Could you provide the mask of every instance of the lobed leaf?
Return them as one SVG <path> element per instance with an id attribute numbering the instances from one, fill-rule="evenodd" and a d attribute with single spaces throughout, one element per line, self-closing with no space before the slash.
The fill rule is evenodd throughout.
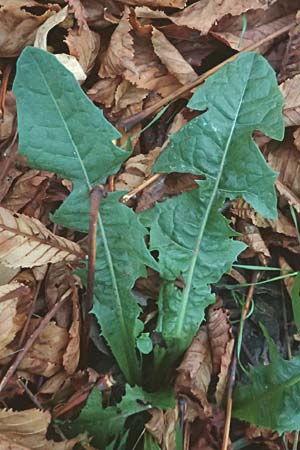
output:
<path id="1" fill-rule="evenodd" d="M 13 88 L 16 95 L 19 121 L 20 151 L 27 156 L 31 166 L 53 171 L 73 182 L 73 191 L 67 199 L 54 215 L 54 220 L 66 226 L 87 233 L 89 224 L 89 192 L 95 184 L 103 183 L 109 174 L 115 173 L 129 154 L 114 145 L 112 141 L 120 136 L 117 130 L 104 118 L 103 114 L 84 94 L 72 74 L 61 65 L 53 55 L 38 49 L 27 47 L 18 60 L 17 73 Z M 103 333 L 129 383 L 139 382 L 140 378 L 140 368 L 135 339 L 142 330 L 141 323 L 138 319 L 139 309 L 130 291 L 136 278 L 145 272 L 144 264 L 156 265 L 144 243 L 145 229 L 131 210 L 118 202 L 117 194 L 111 194 L 108 199 L 103 201 L 98 217 L 97 257 L 94 312 L 103 329 Z"/>
<path id="2" fill-rule="evenodd" d="M 198 182 L 200 188 L 156 205 L 154 212 L 147 213 L 144 220 L 151 228 L 150 237 L 151 249 L 159 251 L 160 272 L 163 279 L 159 302 L 159 317 L 157 330 L 162 333 L 168 348 L 157 348 L 157 362 L 167 359 L 167 365 L 175 361 L 190 343 L 204 317 L 204 308 L 214 301 L 209 285 L 218 281 L 224 272 L 229 271 L 233 262 L 244 247 L 242 243 L 234 241 L 230 238 L 236 235 L 220 212 L 226 198 L 232 199 L 241 196 L 266 217 L 275 218 L 277 213 L 274 183 L 276 175 L 267 165 L 252 137 L 254 131 L 259 130 L 276 139 L 282 139 L 284 130 L 282 115 L 283 99 L 277 85 L 275 74 L 265 59 L 253 52 L 239 56 L 234 62 L 227 64 L 207 81 L 193 96 L 188 105 L 192 109 L 205 112 L 192 120 L 174 135 L 170 136 L 170 144 L 160 156 L 154 167 L 155 172 L 179 172 L 205 176 L 206 180 Z M 183 290 L 176 288 L 174 282 L 180 275 L 184 282 Z"/>

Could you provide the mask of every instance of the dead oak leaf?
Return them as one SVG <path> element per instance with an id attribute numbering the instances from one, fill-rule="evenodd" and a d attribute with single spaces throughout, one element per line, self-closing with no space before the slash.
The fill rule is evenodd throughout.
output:
<path id="1" fill-rule="evenodd" d="M 34 41 L 36 32 L 39 26 L 46 21 L 46 19 L 55 13 L 46 5 L 43 5 L 34 1 L 28 0 L 0 0 L 0 27 L 1 31 L 0 36 L 0 57 L 15 57 L 19 55 L 25 46 L 32 45 Z M 29 8 L 34 7 L 43 8 L 44 12 L 40 15 L 34 15 L 26 9 Z"/>

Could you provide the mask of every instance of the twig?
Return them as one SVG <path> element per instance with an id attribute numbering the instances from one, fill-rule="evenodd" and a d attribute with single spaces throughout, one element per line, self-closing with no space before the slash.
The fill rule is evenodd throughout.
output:
<path id="1" fill-rule="evenodd" d="M 22 347 L 24 340 L 26 336 L 29 324 L 35 309 L 36 304 L 39 292 L 41 287 L 42 281 L 43 280 L 39 280 L 37 285 L 33 300 L 31 306 L 30 310 L 27 317 L 26 322 L 22 330 L 21 336 L 20 336 L 18 344 L 19 347 Z"/>
<path id="2" fill-rule="evenodd" d="M 12 65 L 11 64 L 7 64 L 4 69 L 0 91 L 0 122 L 4 122 L 4 115 L 5 107 L 6 95 L 9 77 L 12 69 Z"/>
<path id="3" fill-rule="evenodd" d="M 93 305 L 94 285 L 94 281 L 96 258 L 96 243 L 97 231 L 98 213 L 101 201 L 102 198 L 107 194 L 102 185 L 96 185 L 91 192 L 90 215 L 90 220 L 88 242 L 88 264 L 87 289 L 85 307 L 84 327 L 82 349 L 82 361 L 84 365 L 86 361 L 90 334 L 91 318 L 90 311 Z"/>
<path id="4" fill-rule="evenodd" d="M 227 450 L 228 448 L 230 428 L 232 413 L 232 396 L 233 388 L 235 381 L 235 377 L 238 355 L 237 356 L 238 346 L 236 346 L 233 355 L 233 359 L 230 368 L 227 387 L 226 417 L 225 422 L 224 428 L 224 432 L 222 446 L 222 450 Z M 243 324 L 246 319 L 251 303 L 256 282 L 258 278 L 259 273 L 258 271 L 254 271 L 252 276 L 251 283 L 253 283 L 249 288 L 245 302 L 242 310 L 241 319 L 240 330 L 244 329 L 243 328 Z"/>
<path id="5" fill-rule="evenodd" d="M 133 189 L 122 197 L 122 202 L 125 203 L 126 203 L 133 197 L 143 190 L 158 179 L 164 174 L 155 174 L 153 175 L 138 186 L 137 187 Z"/>
<path id="6" fill-rule="evenodd" d="M 30 292 L 30 288 L 27 286 L 23 285 L 11 291 L 4 295 L 0 298 L 0 303 L 7 301 L 11 299 L 19 297 L 28 295 Z"/>
<path id="7" fill-rule="evenodd" d="M 239 55 L 241 53 L 249 52 L 257 49 L 264 44 L 283 34 L 288 32 L 295 24 L 294 20 L 292 23 L 274 32 L 257 42 L 249 46 L 206 72 L 200 76 L 194 81 L 186 84 L 171 94 L 167 96 L 151 106 L 136 114 L 120 122 L 120 125 L 127 130 L 131 129 L 133 126 L 142 121 L 168 103 L 173 101 L 189 91 L 203 83 L 206 79 L 217 71 L 226 64 L 235 60 Z"/>
<path id="8" fill-rule="evenodd" d="M 0 383 L 0 393 L 5 388 L 10 379 L 14 374 L 23 359 L 40 334 L 50 321 L 55 315 L 59 309 L 69 297 L 69 289 L 62 297 L 44 317 L 41 321 L 39 325 L 33 332 L 26 342 L 23 349 L 18 353 L 15 359 L 7 371 Z"/>

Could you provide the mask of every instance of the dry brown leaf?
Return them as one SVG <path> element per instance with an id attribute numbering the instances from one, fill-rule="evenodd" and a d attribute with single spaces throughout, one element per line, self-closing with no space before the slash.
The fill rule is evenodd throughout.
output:
<path id="1" fill-rule="evenodd" d="M 60 442 L 48 441 L 46 437 L 47 429 L 51 421 L 51 414 L 47 411 L 43 411 L 36 409 L 31 409 L 20 411 L 6 410 L 2 409 L 0 412 L 0 443 L 6 440 L 10 445 L 5 450 L 24 450 L 33 450 L 37 449 L 42 450 L 70 450 L 79 442 L 81 438 L 80 436 L 71 440 Z"/>
<path id="2" fill-rule="evenodd" d="M 65 41 L 68 46 L 70 55 L 76 58 L 83 69 L 84 73 L 88 75 L 93 67 L 100 48 L 100 35 L 90 30 L 87 25 L 84 25 L 80 28 L 70 29 L 66 38 L 65 37 Z"/>
<path id="3" fill-rule="evenodd" d="M 234 347 L 234 338 L 231 338 L 227 343 L 223 354 L 221 358 L 221 364 L 215 394 L 216 402 L 219 407 L 221 407 L 223 403 L 224 398 L 228 382 L 228 378 L 229 370 L 231 364 Z"/>
<path id="4" fill-rule="evenodd" d="M 211 380 L 212 368 L 212 361 L 207 326 L 202 326 L 193 340 L 177 370 L 178 374 L 175 384 L 175 389 L 176 393 L 183 393 L 190 394 L 190 393 L 198 399 L 207 415 L 211 415 L 211 406 L 207 399 L 207 391 Z"/>
<path id="5" fill-rule="evenodd" d="M 19 367 L 23 370 L 36 374 L 49 377 L 62 370 L 63 362 L 63 354 L 64 354 L 69 341 L 68 332 L 66 329 L 58 326 L 54 322 L 50 322 L 43 330 L 25 356 Z M 28 337 L 39 324 L 40 319 L 31 319 L 28 330 Z"/>
<path id="6" fill-rule="evenodd" d="M 6 196 L 2 203 L 3 207 L 16 212 L 24 208 L 27 203 L 33 202 L 35 197 L 37 193 L 42 187 L 44 184 L 46 189 L 49 185 L 49 180 L 53 175 L 48 172 L 31 169 L 26 172 L 21 176 L 17 180 Z"/>
<path id="7" fill-rule="evenodd" d="M 170 74 L 174 75 L 177 80 L 182 84 L 190 83 L 191 82 L 198 78 L 197 74 L 187 61 L 186 61 L 175 47 L 171 43 L 165 36 L 162 32 L 155 28 L 153 28 L 152 35 L 152 42 L 154 50 L 156 54 L 168 70 Z"/>
<path id="8" fill-rule="evenodd" d="M 185 6 L 187 0 L 119 0 L 120 2 L 131 5 L 142 6 L 150 6 L 159 8 L 162 7 L 169 7 L 181 9 Z"/>
<path id="9" fill-rule="evenodd" d="M 151 168 L 160 153 L 161 149 L 159 148 L 155 148 L 147 154 L 141 154 L 130 158 L 126 161 L 123 172 L 117 176 L 115 182 L 115 190 L 129 190 L 133 189 L 138 186 L 146 179 L 151 175 Z"/>
<path id="10" fill-rule="evenodd" d="M 0 0 L 0 27 L 1 31 L 0 36 L 0 57 L 15 57 L 19 55 L 25 46 L 33 44 L 36 32 L 39 26 L 47 20 L 55 11 L 51 11 L 47 5 L 43 5 L 34 1 L 28 0 Z M 25 9 L 27 8 L 34 7 L 43 8 L 44 13 L 40 15 L 35 15 Z"/>
<path id="11" fill-rule="evenodd" d="M 22 214 L 12 213 L 7 209 L 0 207 L 0 259 L 7 265 L 13 267 L 29 267 L 47 264 L 51 262 L 54 263 L 60 261 L 74 261 L 79 258 L 83 258 L 83 253 L 78 244 L 61 237 L 55 235 L 51 232 L 40 222 L 37 219 L 31 218 Z"/>
<path id="12" fill-rule="evenodd" d="M 14 339 L 17 333 L 23 326 L 26 320 L 26 314 L 17 314 L 17 306 L 20 298 L 22 294 L 22 288 L 27 288 L 20 283 L 16 282 L 10 282 L 12 283 L 0 286 L 0 335 L 1 336 L 0 343 L 0 356 L 1 358 L 7 355 L 10 351 L 6 348 Z M 14 295 L 6 301 L 1 301 L 2 299 L 6 298 L 11 295 Z"/>
<path id="13" fill-rule="evenodd" d="M 201 33 L 206 34 L 210 30 L 214 23 L 224 17 L 225 15 L 230 14 L 233 16 L 239 16 L 249 10 L 261 9 L 266 10 L 268 7 L 268 0 L 239 0 L 233 3 L 232 0 L 225 0 L 221 2 L 218 0 L 206 0 L 204 1 L 200 0 L 187 7 L 182 11 L 171 16 L 170 19 L 176 24 L 180 26 L 184 26 L 201 31 Z"/>
<path id="14" fill-rule="evenodd" d="M 284 102 L 283 113 L 285 125 L 287 127 L 300 125 L 300 91 L 299 87 L 300 83 L 300 73 L 294 77 L 290 79 L 288 79 L 279 86 L 282 93 L 284 97 Z"/>
<path id="15" fill-rule="evenodd" d="M 240 219 L 237 223 L 237 231 L 244 235 L 239 239 L 246 243 L 248 247 L 242 254 L 243 257 L 248 257 L 257 256 L 263 266 L 267 266 L 269 261 L 271 257 L 270 253 L 264 241 L 258 228 L 254 225 L 244 220 Z"/>
<path id="16" fill-rule="evenodd" d="M 262 216 L 258 213 L 246 202 L 242 199 L 237 199 L 232 203 L 231 207 L 231 211 L 234 215 L 239 217 L 243 219 L 250 220 L 253 224 L 259 228 L 271 228 L 274 232 L 282 234 L 293 237 L 297 236 L 296 230 L 294 224 L 289 221 L 287 217 L 282 214 L 280 210 L 278 210 L 278 220 L 273 220 L 267 219 Z"/>
<path id="17" fill-rule="evenodd" d="M 78 292 L 74 288 L 72 297 L 73 309 L 73 318 L 71 326 L 68 332 L 69 336 L 69 341 L 65 352 L 63 356 L 63 366 L 68 375 L 72 375 L 76 370 L 79 362 L 80 354 L 80 330 L 81 326 L 80 309 L 79 303 Z"/>

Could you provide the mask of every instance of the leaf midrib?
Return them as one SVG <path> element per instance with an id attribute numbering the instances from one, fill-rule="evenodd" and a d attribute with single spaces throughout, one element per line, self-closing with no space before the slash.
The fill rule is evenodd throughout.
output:
<path id="1" fill-rule="evenodd" d="M 190 266 L 185 287 L 183 291 L 182 302 L 180 313 L 177 320 L 176 335 L 178 338 L 182 335 L 182 331 L 187 310 L 190 293 L 192 287 L 192 283 L 202 239 L 204 235 L 208 220 L 211 209 L 216 197 L 223 172 L 227 155 L 232 139 L 239 114 L 243 101 L 248 83 L 250 75 L 252 71 L 253 63 L 253 58 L 252 61 L 248 76 L 237 110 L 226 145 L 221 162 L 220 169 L 208 204 L 205 213 L 199 232 L 197 239 Z"/>
<path id="2" fill-rule="evenodd" d="M 113 290 L 115 294 L 115 298 L 117 305 L 117 314 L 120 319 L 121 330 L 124 337 L 124 343 L 127 339 L 127 335 L 121 300 L 120 296 L 116 277 L 113 265 L 111 254 L 105 232 L 102 219 L 99 211 L 98 213 L 98 222 L 102 238 L 109 270 L 111 277 Z M 87 172 L 85 168 L 84 163 L 73 139 L 72 135 L 56 100 L 52 93 L 51 89 L 37 61 L 33 58 L 34 59 L 39 72 L 43 80 L 53 102 L 62 121 L 77 156 L 79 162 L 87 185 L 90 192 L 93 186 L 90 180 Z M 130 364 L 128 364 L 128 370 L 130 374 Z M 129 347 L 125 345 L 125 350 Z"/>

